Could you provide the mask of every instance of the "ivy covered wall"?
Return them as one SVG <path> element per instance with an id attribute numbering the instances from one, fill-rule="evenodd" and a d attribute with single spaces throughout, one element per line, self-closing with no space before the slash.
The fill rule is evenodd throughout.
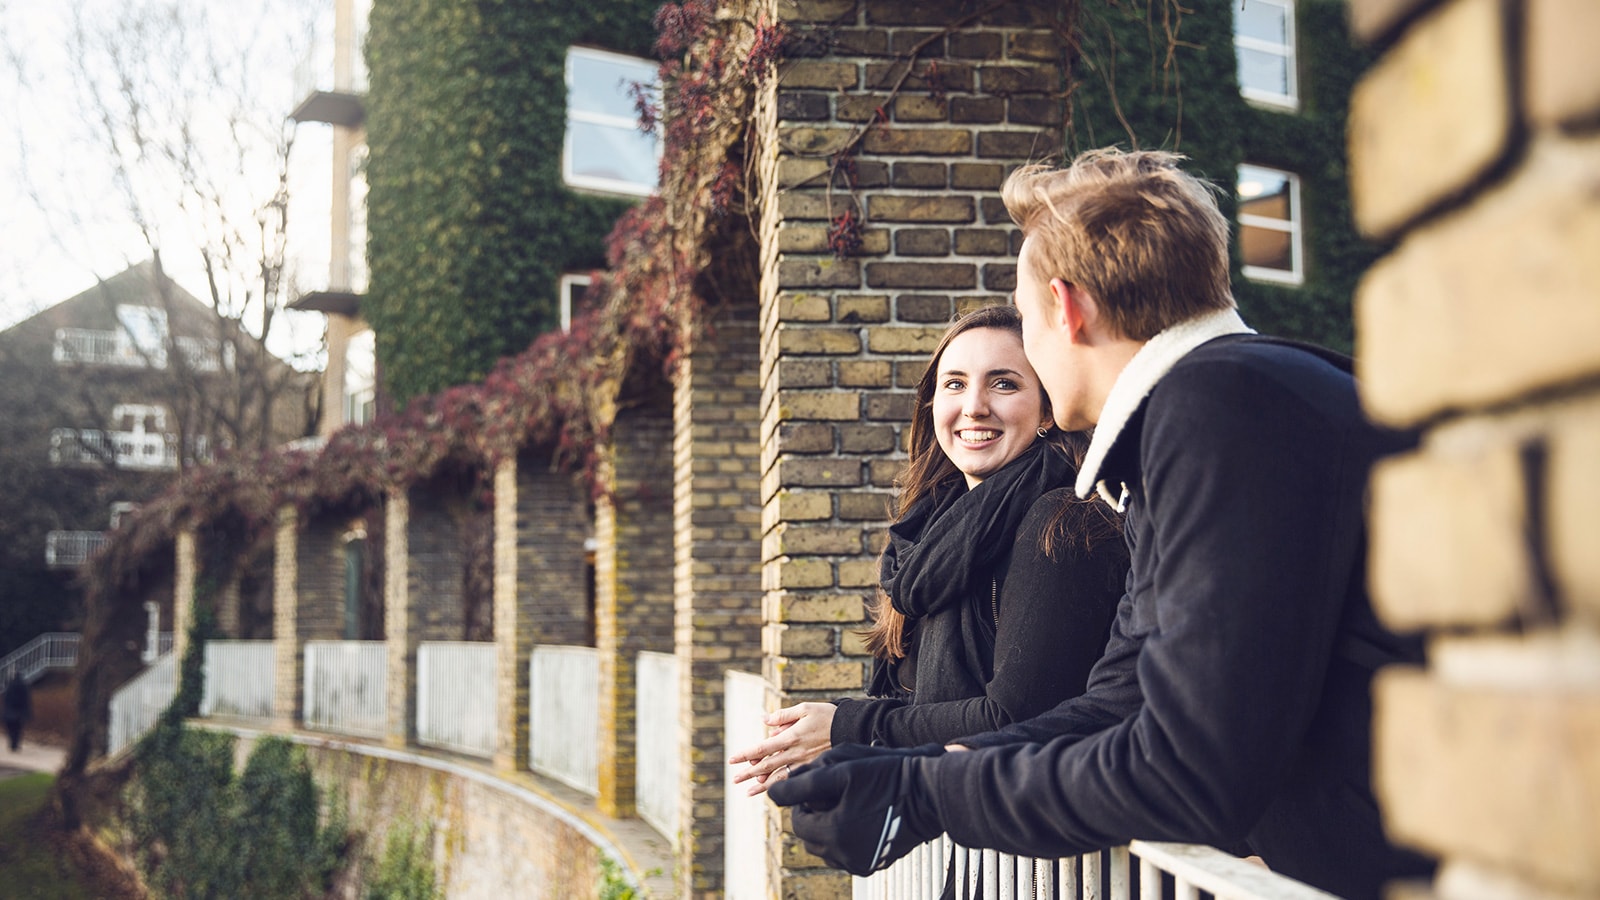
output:
<path id="1" fill-rule="evenodd" d="M 1292 287 L 1244 279 L 1235 247 L 1234 290 L 1246 320 L 1262 332 L 1317 342 L 1349 353 L 1352 346 L 1351 298 L 1359 276 L 1376 256 L 1376 249 L 1358 239 L 1349 216 L 1344 131 L 1349 92 L 1371 58 L 1349 39 L 1344 0 L 1298 0 L 1296 10 L 1300 110 L 1280 112 L 1249 105 L 1239 94 L 1233 41 L 1234 3 L 1195 4 L 1179 18 L 1167 3 L 1137 4 L 1105 0 L 1076 5 L 1081 51 L 1074 59 L 1066 148 L 1068 154 L 1110 144 L 1177 150 L 1190 157 L 1190 169 L 1224 188 L 1223 209 L 1233 219 L 1236 166 L 1245 161 L 1293 172 L 1301 177 L 1304 218 L 1305 282 Z"/>
<path id="2" fill-rule="evenodd" d="M 650 20 L 660 0 L 384 0 L 371 11 L 367 52 L 371 80 L 367 100 L 370 288 L 362 309 L 376 333 L 378 359 L 389 391 L 399 401 L 479 379 L 503 356 L 523 351 L 536 335 L 558 325 L 560 274 L 604 265 L 603 238 L 631 201 L 574 193 L 561 183 L 561 156 L 566 112 L 565 55 L 569 45 L 582 44 L 648 58 L 654 33 Z"/>

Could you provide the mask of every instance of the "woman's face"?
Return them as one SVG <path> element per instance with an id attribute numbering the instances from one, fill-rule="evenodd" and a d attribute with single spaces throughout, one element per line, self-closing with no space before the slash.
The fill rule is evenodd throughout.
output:
<path id="1" fill-rule="evenodd" d="M 932 404 L 934 430 L 938 445 L 964 476 L 970 489 L 1019 455 L 1037 439 L 1037 429 L 1046 423 L 1042 388 L 1025 355 L 1020 337 L 999 328 L 974 328 L 952 338 L 939 360 Z"/>

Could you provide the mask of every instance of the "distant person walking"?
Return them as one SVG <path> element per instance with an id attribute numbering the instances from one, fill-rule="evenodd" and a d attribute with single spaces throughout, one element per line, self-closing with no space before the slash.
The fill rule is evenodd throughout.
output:
<path id="1" fill-rule="evenodd" d="M 17 752 L 20 748 L 24 726 L 31 717 L 31 697 L 29 687 L 20 674 L 14 674 L 10 682 L 5 689 L 3 698 L 0 702 L 0 718 L 3 718 L 11 752 Z"/>

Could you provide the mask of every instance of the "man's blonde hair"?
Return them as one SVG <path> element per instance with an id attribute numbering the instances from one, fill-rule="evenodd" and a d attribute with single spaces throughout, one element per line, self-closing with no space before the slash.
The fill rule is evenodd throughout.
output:
<path id="1" fill-rule="evenodd" d="M 1084 152 L 1064 169 L 1035 164 L 1017 169 L 1002 186 L 1002 197 L 1013 219 L 1030 238 L 1030 264 L 1042 281 L 1057 278 L 1087 290 L 1098 302 L 1110 325 L 1123 337 L 1145 341 L 1167 327 L 1212 311 L 1234 308 L 1229 271 L 1229 224 L 1218 208 L 1210 186 L 1179 168 L 1182 155 L 1163 151 L 1121 151 L 1109 148 Z"/>

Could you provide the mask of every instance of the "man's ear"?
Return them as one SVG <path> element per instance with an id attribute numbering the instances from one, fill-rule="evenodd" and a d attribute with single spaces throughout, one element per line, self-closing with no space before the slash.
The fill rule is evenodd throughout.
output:
<path id="1" fill-rule="evenodd" d="M 1082 287 L 1068 283 L 1061 279 L 1053 279 L 1049 285 L 1052 296 L 1052 306 L 1060 310 L 1060 324 L 1067 333 L 1068 339 L 1074 343 L 1082 343 L 1088 340 L 1091 327 L 1099 320 L 1099 308 L 1092 295 Z"/>

